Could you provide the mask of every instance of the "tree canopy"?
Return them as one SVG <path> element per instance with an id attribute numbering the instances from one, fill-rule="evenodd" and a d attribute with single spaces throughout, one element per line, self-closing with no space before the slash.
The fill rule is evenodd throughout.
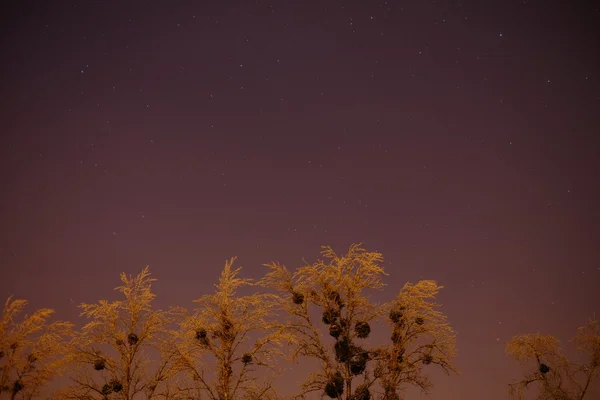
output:
<path id="1" fill-rule="evenodd" d="M 292 397 L 297 400 L 316 397 L 340 400 L 401 400 L 410 387 L 429 394 L 433 386 L 430 372 L 437 370 L 449 375 L 456 374 L 456 335 L 438 299 L 442 286 L 433 280 L 423 280 L 393 288 L 395 295 L 386 301 L 375 301 L 387 287 L 383 255 L 354 244 L 343 255 L 324 245 L 318 259 L 291 270 L 279 262 L 267 263 L 263 278 L 255 280 L 243 277 L 241 267 L 234 267 L 235 257 L 227 259 L 212 293 L 199 293 L 190 310 L 185 307 L 155 308 L 154 280 L 146 266 L 136 276 L 121 273 L 117 300 L 80 304 L 82 322 L 77 329 L 73 323 L 53 319 L 54 311 L 45 307 L 23 316 L 28 301 L 7 297 L 0 322 L 0 399 L 23 400 L 43 399 L 48 400 L 282 400 L 275 381 L 290 363 L 312 359 L 312 369 L 299 377 L 303 382 Z M 522 377 L 509 385 L 510 395 L 517 400 L 532 395 L 541 400 L 588 400 L 600 376 L 600 323 L 594 319 L 577 329 L 572 342 L 584 361 L 576 362 L 566 357 L 556 336 L 537 334 L 516 335 L 508 343 L 504 351 L 523 367 Z M 62 375 L 66 385 L 52 392 L 49 383 Z"/>
<path id="2" fill-rule="evenodd" d="M 424 373 L 426 365 L 437 365 L 447 372 L 457 372 L 451 363 L 455 355 L 455 335 L 442 313 L 436 309 L 440 306 L 433 301 L 440 288 L 434 281 L 421 281 L 414 285 L 409 283 L 402 288 L 394 301 L 378 305 L 372 301 L 368 291 L 383 289 L 386 274 L 382 266 L 383 256 L 377 252 L 368 252 L 359 245 L 352 245 L 346 254 L 338 256 L 330 246 L 323 247 L 322 258 L 311 264 L 305 265 L 292 272 L 279 263 L 267 264 L 269 271 L 261 283 L 279 292 L 282 306 L 288 316 L 286 325 L 294 340 L 292 358 L 307 357 L 320 361 L 320 369 L 311 373 L 302 387 L 301 397 L 313 392 L 319 392 L 335 399 L 369 400 L 375 394 L 384 399 L 397 399 L 401 390 L 407 385 L 417 385 L 425 392 L 433 386 Z M 388 319 L 391 333 L 390 344 L 372 347 L 368 342 L 373 322 L 384 317 Z"/>
<path id="3" fill-rule="evenodd" d="M 11 296 L 5 302 L 0 323 L 0 396 L 6 395 L 13 399 L 31 399 L 41 395 L 41 389 L 54 376 L 60 373 L 65 366 L 65 349 L 66 341 L 72 332 L 73 324 L 62 321 L 49 322 L 54 311 L 48 308 L 38 309 L 30 315 L 26 315 L 19 320 L 20 315 L 27 304 L 27 300 L 15 299 Z"/>
<path id="4" fill-rule="evenodd" d="M 527 391 L 533 391 L 538 399 L 561 400 L 581 400 L 586 399 L 591 385 L 600 378 L 600 326 L 597 320 L 592 319 L 586 324 L 578 328 L 573 341 L 578 351 L 583 352 L 587 362 L 579 363 L 571 361 L 564 355 L 558 339 L 552 335 L 528 334 L 515 336 L 507 344 L 505 352 L 526 368 L 525 375 L 518 381 L 510 384 L 510 395 L 516 399 L 523 399 Z"/>

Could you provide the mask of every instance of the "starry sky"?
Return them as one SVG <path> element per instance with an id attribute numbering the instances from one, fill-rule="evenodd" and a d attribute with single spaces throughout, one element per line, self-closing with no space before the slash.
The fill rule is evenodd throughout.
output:
<path id="1" fill-rule="evenodd" d="M 445 286 L 439 300 L 458 334 L 458 378 L 434 374 L 433 399 L 507 399 L 506 384 L 519 373 L 503 352 L 506 341 L 515 334 L 541 331 L 567 341 L 587 318 L 600 315 L 600 250 L 600 182 L 600 44 L 594 27 L 600 25 L 600 11 L 590 2 L 504 1 L 258 1 L 26 1 L 13 2 L 2 28 L 0 190 L 0 294 L 29 299 L 32 308 L 54 307 L 58 318 L 78 320 L 76 304 L 114 298 L 119 272 L 137 273 L 147 264 L 156 278 L 157 307 L 194 306 L 191 301 L 212 290 L 226 259 L 236 255 L 246 277 L 261 278 L 264 263 L 278 260 L 293 268 L 318 257 L 321 245 L 329 244 L 342 254 L 354 241 L 384 253 L 388 287 L 378 298 L 391 300 L 405 282 L 432 278 Z"/>

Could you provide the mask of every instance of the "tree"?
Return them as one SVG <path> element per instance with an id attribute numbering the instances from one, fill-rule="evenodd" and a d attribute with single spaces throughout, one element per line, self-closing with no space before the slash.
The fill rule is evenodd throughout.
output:
<path id="1" fill-rule="evenodd" d="M 151 288 L 154 279 L 150 278 L 149 268 L 145 267 L 135 278 L 122 273 L 121 277 L 122 285 L 114 289 L 123 294 L 124 300 L 109 302 L 103 299 L 94 304 L 81 304 L 82 315 L 90 321 L 77 334 L 71 346 L 71 361 L 73 365 L 73 384 L 60 394 L 60 398 L 85 400 L 102 399 L 121 399 L 125 400 L 144 399 L 173 399 L 171 380 L 176 374 L 176 352 L 175 347 L 170 340 L 169 325 L 175 321 L 177 314 L 176 310 L 164 311 L 152 309 L 151 303 L 156 297 Z M 157 357 L 157 361 L 151 361 L 152 354 Z"/>
<path id="2" fill-rule="evenodd" d="M 583 400 L 588 395 L 592 383 L 599 378 L 600 364 L 600 326 L 597 320 L 590 320 L 587 324 L 578 328 L 577 333 L 573 340 L 578 350 L 586 353 L 589 362 L 582 364 L 573 362 L 563 355 L 559 340 L 551 335 L 530 334 L 515 336 L 508 343 L 506 347 L 506 353 L 526 367 L 528 371 L 522 379 L 509 385 L 511 397 L 518 399 L 523 399 L 525 390 L 533 387 L 536 392 L 536 399 L 569 400 Z"/>
<path id="3" fill-rule="evenodd" d="M 0 397 L 6 397 L 12 399 L 31 399 L 40 395 L 42 387 L 63 370 L 64 364 L 64 344 L 72 329 L 72 324 L 63 321 L 49 322 L 54 311 L 46 308 L 36 310 L 33 314 L 25 316 L 21 322 L 17 322 L 17 317 L 23 310 L 27 304 L 26 300 L 13 299 L 11 295 L 6 301 L 0 323 Z"/>
<path id="4" fill-rule="evenodd" d="M 279 324 L 273 320 L 276 295 L 258 293 L 241 297 L 237 293 L 238 289 L 255 285 L 252 280 L 238 277 L 241 268 L 231 269 L 236 258 L 231 258 L 225 265 L 214 293 L 203 296 L 195 301 L 199 306 L 186 318 L 181 326 L 182 342 L 180 349 L 180 365 L 194 384 L 181 391 L 186 392 L 189 398 L 199 398 L 206 396 L 212 400 L 231 400 L 241 398 L 262 399 L 276 397 L 270 380 L 264 377 L 264 371 L 276 372 L 274 358 L 281 354 L 280 346 L 289 340 Z M 258 371 L 263 371 L 263 379 L 258 375 Z"/>
<path id="5" fill-rule="evenodd" d="M 391 344 L 383 347 L 381 352 L 377 358 L 378 362 L 377 368 L 382 370 L 382 384 L 384 391 L 383 399 L 398 399 L 398 389 L 402 388 L 403 384 L 412 384 L 427 392 L 433 385 L 424 373 L 424 368 L 429 365 L 437 365 L 447 374 L 458 372 L 451 362 L 456 355 L 456 347 L 455 332 L 447 322 L 445 315 L 438 311 L 439 305 L 434 301 L 441 288 L 435 281 L 425 280 L 414 284 L 406 283 L 389 307 L 388 320 L 392 327 Z"/>
<path id="6" fill-rule="evenodd" d="M 294 338 L 292 358 L 307 357 L 320 361 L 320 370 L 311 374 L 303 385 L 299 398 L 316 391 L 335 399 L 358 400 L 369 400 L 377 390 L 384 399 L 399 398 L 397 392 L 406 384 L 416 384 L 426 391 L 432 385 L 423 375 L 424 365 L 437 364 L 447 371 L 455 371 L 449 362 L 454 355 L 455 341 L 454 332 L 445 321 L 444 315 L 435 310 L 437 304 L 430 302 L 441 288 L 431 281 L 426 281 L 404 287 L 394 302 L 380 305 L 374 303 L 366 294 L 366 290 L 380 290 L 384 288 L 383 278 L 386 274 L 382 266 L 383 256 L 377 252 L 368 252 L 359 245 L 352 245 L 346 255 L 338 256 L 330 246 L 323 246 L 322 259 L 302 267 L 293 273 L 279 263 L 266 264 L 270 270 L 261 283 L 265 286 L 274 289 L 280 294 L 280 301 L 288 316 L 287 328 Z M 393 319 L 394 327 L 393 344 L 367 349 L 367 339 L 370 335 L 373 323 L 387 314 Z"/>

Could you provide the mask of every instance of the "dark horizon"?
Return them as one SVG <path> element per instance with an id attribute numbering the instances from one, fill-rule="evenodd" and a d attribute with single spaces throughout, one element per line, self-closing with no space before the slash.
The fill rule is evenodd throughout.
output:
<path id="1" fill-rule="evenodd" d="M 558 336 L 569 350 L 575 330 L 600 311 L 599 199 L 600 67 L 597 34 L 600 12 L 590 4 L 558 5 L 538 1 L 469 3 L 408 1 L 326 2 L 313 3 L 182 1 L 175 6 L 160 2 L 77 1 L 62 5 L 25 1 L 13 4 L 3 30 L 2 96 L 1 209 L 0 294 L 3 300 L 11 293 L 30 302 L 28 309 L 55 308 L 57 318 L 79 321 L 77 305 L 112 296 L 121 271 L 135 274 L 148 264 L 156 279 L 157 308 L 178 305 L 193 308 L 192 300 L 212 291 L 225 260 L 236 255 L 246 277 L 261 278 L 264 263 L 278 260 L 292 269 L 319 256 L 320 246 L 328 244 L 342 254 L 353 242 L 383 253 L 388 276 L 383 298 L 391 299 L 405 282 L 431 278 L 445 287 L 440 294 L 442 309 L 457 332 L 459 377 L 434 375 L 433 399 L 507 399 L 507 384 L 518 375 L 518 365 L 504 354 L 504 345 L 515 334 L 542 332 Z"/>

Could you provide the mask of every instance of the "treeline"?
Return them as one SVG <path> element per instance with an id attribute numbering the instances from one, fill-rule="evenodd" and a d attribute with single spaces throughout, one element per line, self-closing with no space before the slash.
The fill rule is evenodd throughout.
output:
<path id="1" fill-rule="evenodd" d="M 28 302 L 9 298 L 5 303 L 0 328 L 0 398 L 21 399 L 133 400 L 141 399 L 192 400 L 280 399 L 274 380 L 289 363 L 302 359 L 313 359 L 315 367 L 306 377 L 294 398 L 325 397 L 341 400 L 400 400 L 406 387 L 415 386 L 426 392 L 433 386 L 426 373 L 429 369 L 438 368 L 448 374 L 458 373 L 453 363 L 456 355 L 455 333 L 435 300 L 442 287 L 430 280 L 404 284 L 392 301 L 378 305 L 370 298 L 369 292 L 383 289 L 386 274 L 382 266 L 383 258 L 379 252 L 368 252 L 359 245 L 352 245 L 346 254 L 338 255 L 329 247 L 323 247 L 321 259 L 292 271 L 278 263 L 267 264 L 267 275 L 257 281 L 240 277 L 240 268 L 233 268 L 234 258 L 226 262 L 215 291 L 199 298 L 191 311 L 181 307 L 159 310 L 153 308 L 154 295 L 149 269 L 145 268 L 135 278 L 121 273 L 120 301 L 80 305 L 85 324 L 79 329 L 69 322 L 51 321 L 53 310 L 42 309 L 24 317 L 20 315 Z M 507 353 L 527 365 L 528 371 L 521 381 L 510 385 L 512 395 L 518 398 L 529 388 L 545 399 L 583 399 L 598 376 L 600 360 L 600 328 L 595 320 L 578 329 L 576 340 L 578 347 L 588 353 L 589 363 L 581 365 L 569 361 L 562 354 L 557 340 L 553 336 L 526 335 L 513 338 L 507 345 Z M 385 329 L 386 343 L 376 345 L 370 340 L 372 329 Z M 61 376 L 67 383 L 59 389 L 51 390 L 51 380 Z M 240 295 L 238 290 L 253 286 L 256 294 Z"/>

